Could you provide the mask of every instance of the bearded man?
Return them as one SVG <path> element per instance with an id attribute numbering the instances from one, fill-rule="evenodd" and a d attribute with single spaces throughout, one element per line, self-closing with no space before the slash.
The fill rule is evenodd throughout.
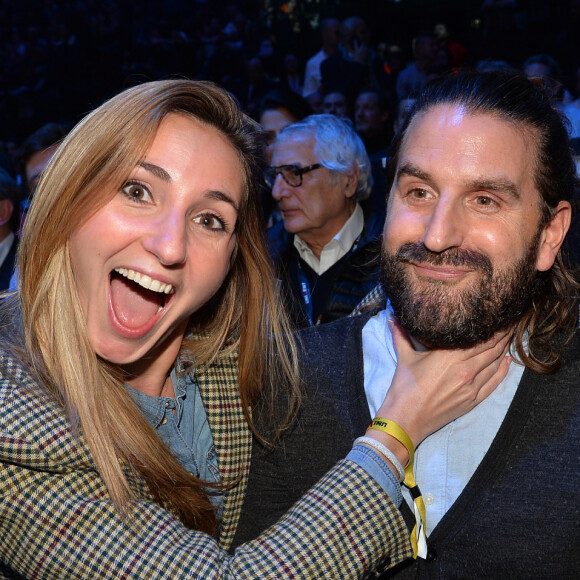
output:
<path id="1" fill-rule="evenodd" d="M 392 330 L 393 321 L 404 328 L 416 350 L 463 349 L 482 343 L 502 329 L 513 329 L 510 370 L 498 388 L 473 410 L 425 439 L 415 452 L 414 474 L 425 505 L 426 549 L 421 557 L 406 561 L 382 577 L 413 578 L 514 578 L 575 577 L 580 569 L 580 498 L 578 493 L 580 434 L 580 345 L 577 338 L 579 288 L 564 264 L 560 249 L 571 220 L 571 198 L 578 183 L 565 126 L 542 88 L 523 76 L 503 73 L 463 73 L 434 81 L 419 98 L 394 146 L 388 169 L 389 193 L 382 254 L 382 290 L 390 302 L 366 313 L 302 332 L 305 402 L 299 422 L 272 451 L 255 446 L 249 488 L 238 538 L 250 537 L 277 518 L 318 477 L 326 471 L 371 420 L 390 385 L 397 363 Z M 411 529 L 415 520 L 412 496 L 404 486 L 402 511 Z"/>

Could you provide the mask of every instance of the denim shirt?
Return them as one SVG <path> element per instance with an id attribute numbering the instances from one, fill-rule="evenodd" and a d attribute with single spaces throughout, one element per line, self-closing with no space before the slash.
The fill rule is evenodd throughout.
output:
<path id="1" fill-rule="evenodd" d="M 205 481 L 212 482 L 220 482 L 218 463 L 206 412 L 196 380 L 194 370 L 185 373 L 174 370 L 170 373 L 176 397 L 156 397 L 147 395 L 138 390 L 126 385 L 127 390 L 147 420 L 183 467 L 195 476 Z M 219 490 L 208 490 L 212 503 L 218 510 L 216 515 L 220 518 L 223 507 L 223 498 Z M 181 365 L 177 360 L 175 367 Z"/>

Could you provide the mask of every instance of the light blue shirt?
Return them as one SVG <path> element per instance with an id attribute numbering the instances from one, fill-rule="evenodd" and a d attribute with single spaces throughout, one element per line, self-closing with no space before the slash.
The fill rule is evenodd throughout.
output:
<path id="1" fill-rule="evenodd" d="M 149 396 L 127 385 L 127 390 L 147 420 L 184 468 L 195 476 L 207 482 L 220 482 L 217 458 L 206 412 L 193 371 L 185 374 L 174 371 L 170 374 L 174 387 L 175 397 L 157 397 Z M 208 490 L 212 504 L 218 508 L 217 516 L 220 517 L 223 506 L 223 498 L 220 491 Z"/>
<path id="2" fill-rule="evenodd" d="M 524 367 L 514 361 L 510 366 L 507 376 L 492 394 L 470 412 L 452 422 L 424 440 L 416 450 L 414 468 L 415 478 L 423 496 L 426 508 L 426 532 L 428 536 L 461 493 L 489 448 L 506 414 L 523 374 Z M 396 369 L 397 359 L 391 331 L 387 322 L 393 315 L 389 304 L 386 309 L 369 319 L 362 330 L 364 368 L 364 387 L 372 418 L 376 415 L 390 386 Z M 403 496 L 412 510 L 413 502 L 407 488 L 403 487 Z"/>

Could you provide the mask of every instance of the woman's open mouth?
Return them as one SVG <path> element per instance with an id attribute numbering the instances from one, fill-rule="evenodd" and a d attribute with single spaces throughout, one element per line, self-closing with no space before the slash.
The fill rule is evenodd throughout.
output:
<path id="1" fill-rule="evenodd" d="M 174 287 L 170 284 L 159 281 L 139 272 L 126 268 L 117 268 L 110 274 L 110 304 L 114 322 L 121 332 L 129 336 L 142 335 L 148 332 L 161 316 L 164 310 L 171 300 L 174 293 Z"/>

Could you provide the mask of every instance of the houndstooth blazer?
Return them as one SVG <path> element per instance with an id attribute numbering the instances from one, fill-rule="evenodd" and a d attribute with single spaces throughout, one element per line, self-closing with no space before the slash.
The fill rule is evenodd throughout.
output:
<path id="1" fill-rule="evenodd" d="M 277 524 L 253 541 L 243 545 L 230 557 L 225 551 L 235 531 L 245 491 L 252 442 L 236 388 L 237 364 L 235 355 L 222 359 L 197 379 L 206 403 L 222 478 L 240 477 L 238 485 L 227 491 L 224 500 L 224 514 L 218 542 L 206 534 L 186 529 L 173 515 L 154 502 L 143 481 L 127 473 L 136 501 L 126 520 L 121 519 L 111 502 L 83 439 L 75 436 L 61 410 L 18 361 L 0 350 L 0 578 L 61 579 L 162 579 L 200 578 L 207 579 L 360 578 L 375 569 L 394 565 L 409 556 L 408 534 L 400 514 L 386 494 L 359 466 L 343 459 Z"/>

